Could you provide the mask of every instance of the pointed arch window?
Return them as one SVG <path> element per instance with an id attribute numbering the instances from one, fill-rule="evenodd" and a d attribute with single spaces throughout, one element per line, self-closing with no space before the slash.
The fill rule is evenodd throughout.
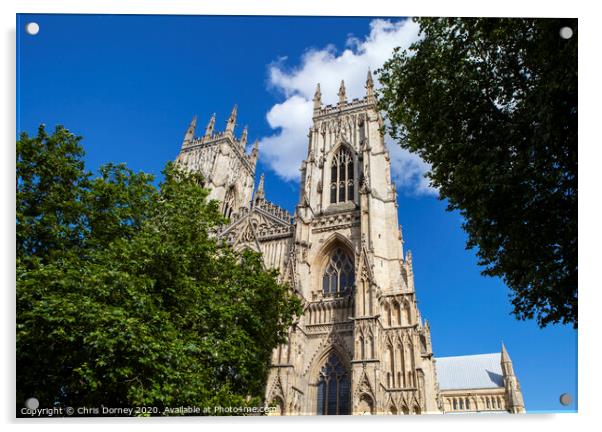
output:
<path id="1" fill-rule="evenodd" d="M 317 411 L 319 415 L 345 415 L 350 414 L 350 389 L 349 374 L 335 353 L 332 353 L 325 364 L 320 371 L 317 388 Z"/>
<path id="2" fill-rule="evenodd" d="M 234 187 L 230 187 L 232 188 L 229 188 L 225 196 L 224 200 L 223 213 L 224 217 L 229 218 L 231 218 L 232 213 L 234 208 L 235 200 L 235 192 Z"/>
<path id="3" fill-rule="evenodd" d="M 329 262 L 323 274 L 323 291 L 324 295 L 342 295 L 351 292 L 354 282 L 354 265 L 349 255 L 344 252 L 341 248 L 336 248 L 332 254 Z"/>
<path id="4" fill-rule="evenodd" d="M 334 157 L 331 164 L 330 200 L 331 204 L 354 200 L 354 167 L 353 156 L 350 150 L 345 147 L 341 147 L 341 148 Z"/>

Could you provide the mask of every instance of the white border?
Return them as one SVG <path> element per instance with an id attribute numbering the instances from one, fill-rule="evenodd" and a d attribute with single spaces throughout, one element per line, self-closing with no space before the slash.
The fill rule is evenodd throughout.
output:
<path id="1" fill-rule="evenodd" d="M 579 212 L 581 277 L 580 282 L 579 379 L 579 414 L 509 416 L 501 417 L 426 416 L 418 418 L 289 418 L 277 419 L 239 418 L 122 420 L 108 419 L 84 421 L 86 430 L 104 430 L 109 427 L 138 428 L 142 430 L 226 428 L 260 430 L 304 430 L 321 426 L 339 429 L 357 430 L 375 427 L 402 429 L 409 428 L 444 429 L 449 431 L 487 429 L 491 431 L 528 428 L 542 430 L 588 430 L 587 425 L 595 421 L 600 383 L 600 322 L 598 309 L 602 302 L 596 270 L 599 266 L 601 237 L 599 218 L 601 179 L 599 165 L 601 161 L 600 138 L 595 132 L 598 118 L 600 95 L 600 11 L 593 2 L 504 0 L 493 3 L 485 0 L 417 1 L 374 0 L 354 2 L 349 0 L 221 0 L 208 3 L 188 0 L 106 0 L 102 1 L 74 0 L 22 0 L 0 2 L 3 33 L 1 79 L 4 101 L 0 108 L 0 127 L 6 138 L 0 156 L 5 168 L 2 172 L 2 240 L 2 274 L 4 283 L 2 357 L 3 386 L 0 395 L 0 417 L 11 429 L 15 427 L 14 414 L 14 180 L 15 94 L 15 13 L 116 13 L 141 14 L 272 15 L 436 16 L 528 16 L 547 17 L 566 16 L 579 18 L 579 87 L 580 189 Z M 30 421 L 25 424 L 26 429 L 41 428 L 51 430 L 82 430 L 82 425 L 55 419 L 55 421 Z"/>
<path id="2" fill-rule="evenodd" d="M 549 0 L 543 4 L 537 1 L 509 0 L 494 3 L 477 0 L 432 1 L 426 0 L 409 2 L 378 0 L 363 1 L 335 0 L 306 0 L 302 1 L 284 0 L 225 0 L 210 2 L 192 2 L 188 0 L 174 0 L 170 1 L 160 0 L 110 0 L 98 1 L 64 0 L 45 1 L 41 0 L 22 0 L 17 3 L 19 13 L 108 13 L 165 14 L 252 15 L 313 15 L 400 16 L 526 16 L 538 17 L 575 16 L 584 9 L 573 2 Z"/>

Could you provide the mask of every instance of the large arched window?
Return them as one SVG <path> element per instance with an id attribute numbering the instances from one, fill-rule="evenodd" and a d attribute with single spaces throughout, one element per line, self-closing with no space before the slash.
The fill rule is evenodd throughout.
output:
<path id="1" fill-rule="evenodd" d="M 354 265 L 350 257 L 340 248 L 336 248 L 332 254 L 323 275 L 323 291 L 324 295 L 342 295 L 351 292 L 354 282 Z"/>
<path id="2" fill-rule="evenodd" d="M 354 198 L 354 169 L 353 156 L 349 150 L 345 147 L 341 147 L 341 148 L 334 157 L 331 164 L 330 203 L 338 203 L 348 201 L 352 201 Z"/>
<path id="3" fill-rule="evenodd" d="M 345 415 L 350 414 L 350 387 L 349 374 L 335 353 L 331 353 L 325 365 L 320 370 L 317 388 L 317 413 L 320 415 Z"/>

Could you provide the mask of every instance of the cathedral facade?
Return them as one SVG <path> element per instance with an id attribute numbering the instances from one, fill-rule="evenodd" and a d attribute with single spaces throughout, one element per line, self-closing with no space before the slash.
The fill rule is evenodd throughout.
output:
<path id="1" fill-rule="evenodd" d="M 288 342 L 274 350 L 265 401 L 283 415 L 343 414 L 402 414 L 484 412 L 525 413 L 521 390 L 505 346 L 499 353 L 435 358 L 428 321 L 423 320 L 417 305 L 411 252 L 404 252 L 402 232 L 398 222 L 396 187 L 391 179 L 390 159 L 383 135 L 383 119 L 377 108 L 372 77 L 368 72 L 365 97 L 347 101 L 344 83 L 340 86 L 337 105 L 322 105 L 319 84 L 314 97 L 313 123 L 309 130 L 307 156 L 302 163 L 299 202 L 293 215 L 267 200 L 263 174 L 255 190 L 255 171 L 259 149 L 256 141 L 247 152 L 247 128 L 238 139 L 234 132 L 238 110 L 235 106 L 223 132 L 215 132 L 215 114 L 211 119 L 202 137 L 195 137 L 196 117 L 189 126 L 176 162 L 185 168 L 202 172 L 211 198 L 219 200 L 229 222 L 217 234 L 235 248 L 248 248 L 261 253 L 266 267 L 278 269 L 282 282 L 287 282 L 302 301 L 303 313 L 289 331 Z"/>

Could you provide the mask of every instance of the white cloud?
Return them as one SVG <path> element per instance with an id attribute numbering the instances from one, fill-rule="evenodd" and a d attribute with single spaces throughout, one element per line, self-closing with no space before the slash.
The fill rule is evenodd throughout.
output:
<path id="1" fill-rule="evenodd" d="M 320 49 L 310 49 L 303 55 L 299 67 L 287 71 L 285 66 L 286 58 L 280 59 L 269 67 L 269 84 L 284 94 L 285 101 L 273 106 L 267 114 L 267 120 L 270 126 L 276 130 L 274 134 L 263 138 L 260 143 L 262 159 L 282 178 L 288 181 L 298 181 L 301 162 L 307 155 L 307 136 L 311 122 L 313 107 L 312 101 L 316 85 L 320 82 L 323 104 L 336 104 L 340 81 L 344 79 L 348 99 L 364 97 L 367 69 L 375 70 L 380 68 L 398 46 L 404 49 L 418 39 L 418 25 L 409 20 L 393 22 L 388 20 L 376 19 L 370 22 L 370 33 L 362 40 L 352 36 L 348 38 L 345 49 L 340 53 L 332 44 Z M 428 182 L 422 175 L 430 168 L 420 157 L 402 149 L 387 136 L 386 141 L 391 152 L 392 176 L 398 187 L 404 191 L 416 194 L 435 194 L 435 190 L 429 187 Z"/>
<path id="2" fill-rule="evenodd" d="M 386 134 L 385 141 L 390 152 L 391 162 L 392 179 L 401 190 L 406 193 L 418 195 L 437 195 L 437 190 L 430 186 L 429 179 L 425 178 L 424 174 L 430 170 L 430 165 L 419 156 L 402 148 Z"/>

